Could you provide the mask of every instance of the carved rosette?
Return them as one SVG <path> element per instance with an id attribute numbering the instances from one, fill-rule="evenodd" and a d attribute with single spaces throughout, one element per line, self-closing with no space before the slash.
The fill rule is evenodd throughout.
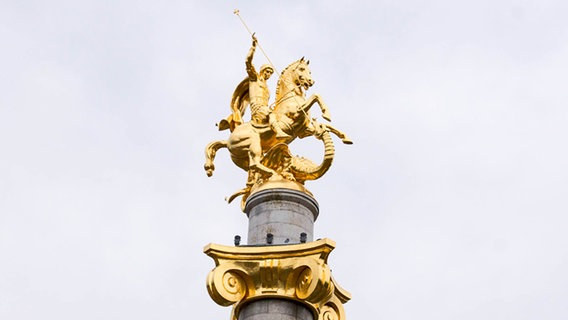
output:
<path id="1" fill-rule="evenodd" d="M 350 294 L 339 286 L 333 278 L 326 260 L 335 246 L 334 241 L 327 239 L 322 239 L 311 243 L 276 246 L 249 246 L 233 247 L 211 244 L 205 247 L 204 252 L 215 260 L 216 266 L 209 274 L 207 278 L 207 289 L 212 299 L 218 304 L 224 306 L 233 305 L 233 319 L 237 319 L 241 307 L 250 301 L 265 298 L 278 298 L 294 300 L 302 303 L 311 309 L 316 319 L 321 320 L 345 320 L 343 304 L 350 300 Z"/>

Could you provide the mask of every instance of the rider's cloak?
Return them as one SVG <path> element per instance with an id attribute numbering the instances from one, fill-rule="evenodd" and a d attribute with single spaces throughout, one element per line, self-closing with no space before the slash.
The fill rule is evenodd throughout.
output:
<path id="1" fill-rule="evenodd" d="M 226 118 L 221 120 L 218 125 L 219 131 L 223 130 L 230 129 L 231 133 L 239 125 L 243 124 L 242 116 L 243 116 L 250 101 L 249 94 L 249 77 L 247 77 L 241 81 L 235 89 L 232 98 L 230 106 L 233 113 Z"/>

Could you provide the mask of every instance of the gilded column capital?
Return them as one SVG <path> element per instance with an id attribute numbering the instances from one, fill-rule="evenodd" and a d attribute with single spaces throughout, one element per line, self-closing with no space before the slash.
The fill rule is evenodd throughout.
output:
<path id="1" fill-rule="evenodd" d="M 347 302 L 351 298 L 350 294 L 338 285 L 331 275 L 327 260 L 330 253 L 335 247 L 335 242 L 329 239 L 322 239 L 317 241 L 303 244 L 263 246 L 243 246 L 237 247 L 209 244 L 204 248 L 204 252 L 209 256 L 214 259 L 216 266 L 209 274 L 207 280 L 207 288 L 210 295 L 217 304 L 224 306 L 233 305 L 233 318 L 237 319 L 241 307 L 248 302 L 264 298 L 277 298 L 293 300 L 302 303 L 311 309 L 316 319 L 324 320 L 341 320 L 345 318 L 342 304 Z"/>

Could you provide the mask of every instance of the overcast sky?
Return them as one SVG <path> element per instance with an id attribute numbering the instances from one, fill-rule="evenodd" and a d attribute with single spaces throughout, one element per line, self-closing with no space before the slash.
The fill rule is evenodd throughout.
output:
<path id="1" fill-rule="evenodd" d="M 348 319 L 410 320 L 566 319 L 568 312 L 568 18 L 568 2 L 560 0 L 396 1 L 241 1 L 40 1 L 2 0 L 0 7 L 0 320 L 229 319 L 230 309 L 217 306 L 206 293 L 205 278 L 215 263 L 201 252 L 206 243 L 231 244 L 235 233 L 246 238 L 247 220 L 236 202 L 229 205 L 223 199 L 244 186 L 246 174 L 231 163 L 226 149 L 218 152 L 215 175 L 208 179 L 203 170 L 205 144 L 228 136 L 213 125 L 228 114 L 232 90 L 246 76 L 244 62 L 251 38 L 232 11 L 237 7 L 279 71 L 302 55 L 310 59 L 315 84 L 308 93 L 319 93 L 329 105 L 334 125 L 347 132 L 356 144 L 347 147 L 336 140 L 336 159 L 323 179 L 306 183 L 320 204 L 320 216 L 315 225 L 315 238 L 329 237 L 338 243 L 329 260 L 336 280 L 354 296 L 345 307 Z M 323 147 L 312 138 L 293 142 L 292 152 L 319 161 Z M 259 51 L 254 61 L 257 66 L 267 62 Z M 317 107 L 311 114 L 323 121 Z M 268 83 L 274 91 L 275 77 Z"/>

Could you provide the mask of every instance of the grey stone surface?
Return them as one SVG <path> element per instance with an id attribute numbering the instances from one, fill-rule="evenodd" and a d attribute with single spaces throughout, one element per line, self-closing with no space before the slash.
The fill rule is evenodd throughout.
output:
<path id="1" fill-rule="evenodd" d="M 305 306 L 297 302 L 279 299 L 264 299 L 249 303 L 242 308 L 238 318 L 240 320 L 314 320 L 314 317 L 311 311 Z"/>
<path id="2" fill-rule="evenodd" d="M 292 244 L 300 243 L 300 233 L 306 233 L 308 242 L 313 240 L 313 233 L 314 223 L 319 213 L 317 201 L 305 193 L 289 189 L 266 189 L 253 194 L 247 201 L 245 211 L 249 219 L 248 237 L 247 245 L 268 245 L 266 240 L 268 232 L 273 235 L 273 245 Z M 283 299 L 269 298 L 254 301 L 242 307 L 238 316 L 238 320 L 314 320 L 314 316 L 308 307 L 298 302 Z"/>
<path id="3" fill-rule="evenodd" d="M 314 223 L 319 213 L 319 208 L 317 202 L 311 197 L 303 192 L 287 189 L 268 189 L 253 194 L 247 201 L 245 211 L 249 219 L 249 223 L 247 245 L 266 245 L 267 232 L 273 234 L 274 239 L 272 244 L 289 244 L 300 243 L 300 234 L 303 232 L 307 234 L 307 241 L 313 241 L 313 231 Z"/>

